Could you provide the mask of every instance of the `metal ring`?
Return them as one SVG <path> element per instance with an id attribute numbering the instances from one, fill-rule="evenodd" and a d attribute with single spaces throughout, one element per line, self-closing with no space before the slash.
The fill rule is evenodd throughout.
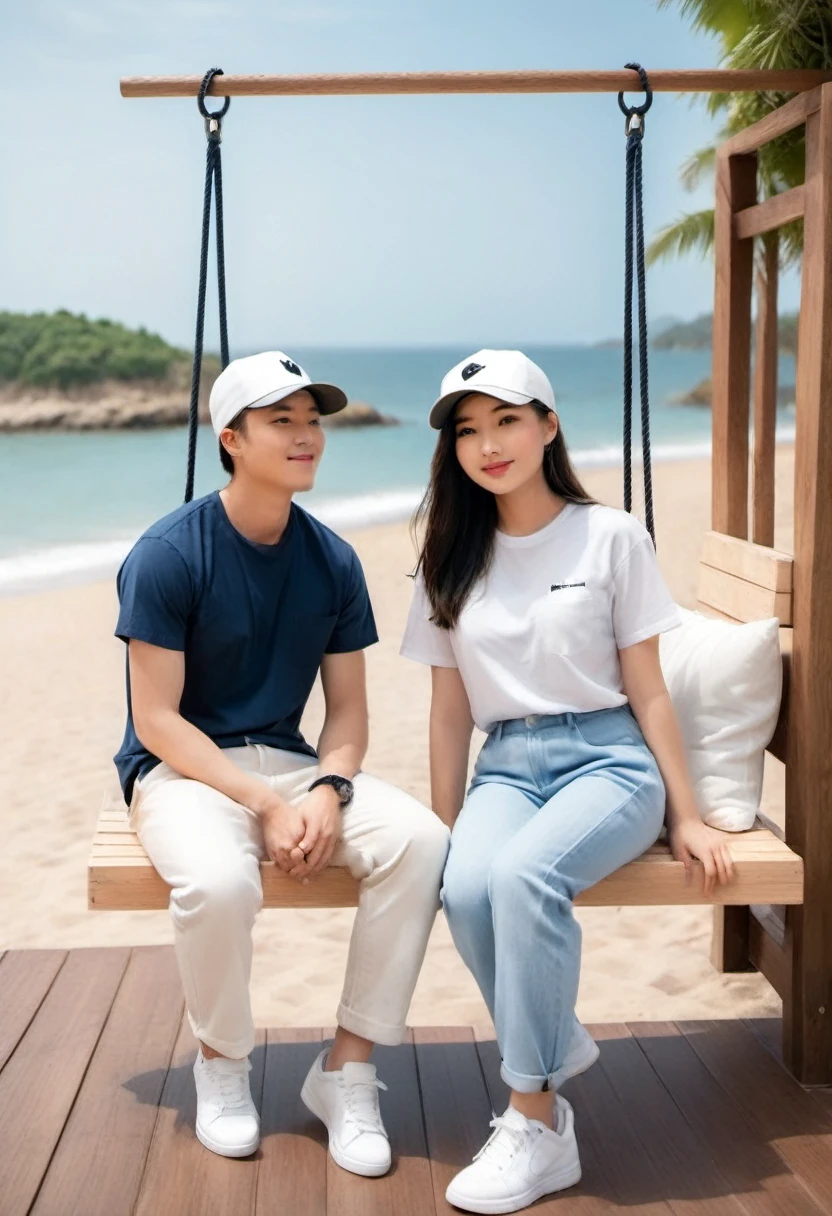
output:
<path id="1" fill-rule="evenodd" d="M 653 95 L 646 72 L 640 64 L 633 62 L 623 65 L 628 69 L 634 70 L 638 73 L 642 89 L 646 95 L 645 102 L 640 105 L 632 106 L 625 106 L 623 99 L 623 91 L 618 93 L 618 104 L 623 114 L 628 118 L 635 114 L 644 115 L 652 104 Z"/>
<path id="2" fill-rule="evenodd" d="M 212 81 L 215 76 L 224 74 L 223 69 L 219 68 L 211 68 L 204 75 L 198 94 L 198 109 L 204 119 L 222 119 L 230 108 L 231 98 L 226 96 L 222 108 L 210 112 L 205 105 L 205 99 L 207 91 Z"/>

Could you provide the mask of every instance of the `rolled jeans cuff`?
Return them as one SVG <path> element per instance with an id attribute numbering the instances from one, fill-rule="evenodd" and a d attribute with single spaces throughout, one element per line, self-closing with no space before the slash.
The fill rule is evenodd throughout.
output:
<path id="1" fill-rule="evenodd" d="M 505 1063 L 501 1063 L 500 1072 L 501 1078 L 510 1088 L 519 1093 L 535 1093 L 543 1091 L 548 1081 L 549 1088 L 553 1089 L 552 1079 L 554 1074 L 547 1076 L 531 1076 L 514 1072 L 506 1067 Z"/>

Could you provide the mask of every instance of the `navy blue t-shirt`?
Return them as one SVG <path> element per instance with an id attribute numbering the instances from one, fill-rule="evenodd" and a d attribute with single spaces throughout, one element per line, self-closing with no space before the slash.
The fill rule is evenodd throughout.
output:
<path id="1" fill-rule="evenodd" d="M 119 571 L 117 582 L 120 608 L 115 634 L 124 641 L 135 639 L 185 654 L 185 678 L 179 713 L 222 747 L 240 746 L 249 741 L 315 756 L 315 749 L 305 741 L 298 726 L 324 654 L 360 650 L 379 640 L 361 564 L 351 546 L 293 502 L 287 526 L 278 544 L 264 545 L 247 540 L 230 522 L 218 492 L 181 507 L 150 527 L 135 544 Z M 132 722 L 128 665 L 127 688 L 128 717 L 124 738 L 115 760 L 126 802 L 130 802 L 134 782 L 160 762 L 139 741 Z"/>

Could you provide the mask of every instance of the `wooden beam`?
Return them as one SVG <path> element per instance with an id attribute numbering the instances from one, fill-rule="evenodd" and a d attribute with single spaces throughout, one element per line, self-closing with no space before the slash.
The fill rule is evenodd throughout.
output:
<path id="1" fill-rule="evenodd" d="M 225 75 L 214 79 L 208 92 L 212 96 L 270 96 L 433 94 L 442 93 L 585 93 L 641 91 L 637 73 L 631 69 L 605 71 L 500 71 L 289 75 Z M 651 89 L 656 92 L 707 92 L 771 90 L 802 93 L 832 79 L 832 70 L 657 69 L 648 71 Z M 161 77 L 125 77 L 120 82 L 121 95 L 126 98 L 169 97 L 197 97 L 201 82 L 201 76 L 165 76 Z"/>
<path id="2" fill-rule="evenodd" d="M 832 745 L 832 493 L 832 420 L 829 409 L 832 398 L 832 84 L 823 85 L 820 109 L 807 119 L 804 239 L 796 400 L 794 549 L 795 563 L 793 651 L 790 678 L 788 746 L 786 770 L 786 840 L 806 861 L 806 905 L 798 914 L 787 917 L 787 941 L 793 962 L 790 990 L 784 1003 L 785 1060 L 800 1081 L 807 1084 L 832 1084 Z"/>
<path id="3" fill-rule="evenodd" d="M 783 681 L 780 711 L 774 733 L 767 747 L 769 752 L 784 764 L 786 763 L 788 746 L 788 715 L 791 663 L 792 629 L 780 629 L 780 643 L 783 666 Z"/>
<path id="4" fill-rule="evenodd" d="M 712 470 L 711 525 L 715 531 L 744 539 L 748 537 L 748 487 L 750 350 L 753 243 L 737 237 L 734 214 L 757 203 L 757 155 L 726 156 L 721 146 L 716 161 L 714 236 L 715 278 L 712 359 Z M 729 971 L 746 968 L 748 957 L 748 912 L 716 908 L 714 912 L 711 957 L 716 970 Z"/>
<path id="5" fill-rule="evenodd" d="M 750 919 L 749 938 L 749 958 L 754 967 L 761 973 L 782 998 L 787 991 L 790 981 L 790 960 L 787 949 L 768 932 L 768 921 L 762 921 L 752 914 Z"/>
<path id="6" fill-rule="evenodd" d="M 716 906 L 714 910 L 711 949 L 711 962 L 715 969 L 722 973 L 732 973 L 745 972 L 753 969 L 749 954 L 749 906 L 734 905 L 732 906 Z"/>
<path id="7" fill-rule="evenodd" d="M 778 319 L 777 312 L 779 257 L 779 244 L 777 232 L 765 235 L 762 265 L 758 265 L 756 279 L 757 313 L 755 331 L 753 397 L 752 514 L 752 541 L 761 546 L 773 545 L 775 521 L 775 451 L 778 369 Z M 792 562 L 789 566 L 790 584 Z"/>
<path id="8" fill-rule="evenodd" d="M 774 549 L 766 544 L 753 542 L 714 531 L 710 531 L 704 535 L 700 560 L 706 565 L 776 592 L 791 593 L 793 586 L 793 559 L 791 554 Z"/>
<path id="9" fill-rule="evenodd" d="M 750 909 L 752 917 L 757 920 L 776 944 L 783 946 L 785 941 L 785 907 L 780 905 L 767 905 L 753 905 Z"/>
<path id="10" fill-rule="evenodd" d="M 712 529 L 744 539 L 748 534 L 748 479 L 751 305 L 753 254 L 752 243 L 737 238 L 733 214 L 756 203 L 757 155 L 727 157 L 720 148 L 717 155 L 715 215 L 715 294 L 713 328 L 712 379 L 713 390 L 712 411 Z"/>
<path id="11" fill-rule="evenodd" d="M 800 185 L 791 189 L 772 196 L 762 202 L 746 208 L 738 212 L 734 219 L 736 235 L 741 239 L 747 239 L 777 229 L 782 225 L 802 217 L 804 206 L 804 186 Z"/>
<path id="12" fill-rule="evenodd" d="M 666 843 L 660 843 L 579 896 L 576 902 L 585 906 L 631 906 L 726 903 L 795 903 L 802 899 L 802 860 L 770 831 L 761 828 L 728 836 L 727 841 L 736 865 L 736 879 L 732 884 L 718 887 L 709 898 L 704 895 L 702 866 L 695 864 L 691 882 L 685 880 L 684 866 L 673 859 Z M 88 869 L 89 907 L 102 910 L 146 910 L 167 908 L 171 891 L 153 867 L 135 835 L 123 827 L 126 820 L 122 812 L 122 828 L 112 819 L 95 837 Z M 265 908 L 310 908 L 355 907 L 358 901 L 359 883 L 344 868 L 330 867 L 304 888 L 268 861 L 260 866 Z"/>
<path id="13" fill-rule="evenodd" d="M 753 153 L 767 143 L 804 123 L 810 115 L 818 112 L 821 102 L 821 81 L 818 86 L 810 91 L 803 91 L 796 97 L 723 143 L 719 150 L 722 155 L 729 157 Z"/>
<path id="14" fill-rule="evenodd" d="M 777 592 L 701 563 L 699 569 L 698 599 L 701 603 L 720 612 L 738 622 L 747 622 L 777 617 L 784 627 L 792 624 L 792 596 L 790 592 Z"/>
<path id="15" fill-rule="evenodd" d="M 101 846 L 96 844 L 88 872 L 88 904 L 91 909 L 112 911 L 166 909 L 169 905 L 170 891 L 150 862 L 140 844 Z M 359 884 L 345 868 L 329 867 L 316 879 L 305 886 L 290 878 L 269 861 L 260 865 L 264 907 L 316 909 L 358 906 Z"/>

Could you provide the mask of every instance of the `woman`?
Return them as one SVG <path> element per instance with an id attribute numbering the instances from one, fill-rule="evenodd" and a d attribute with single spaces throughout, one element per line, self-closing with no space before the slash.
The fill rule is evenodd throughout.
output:
<path id="1" fill-rule="evenodd" d="M 633 515 L 592 501 L 570 465 L 550 383 L 541 369 L 520 352 L 481 350 L 448 372 L 429 420 L 440 432 L 428 489 L 415 521 L 426 525 L 402 654 L 432 666 L 430 757 L 433 808 L 454 831 L 441 895 L 455 944 L 479 985 L 495 1024 L 510 1103 L 483 1149 L 447 1188 L 448 1202 L 473 1213 L 510 1213 L 578 1181 L 581 1173 L 571 1106 L 559 1094 L 560 1085 L 595 1062 L 598 1047 L 575 1019 L 581 936 L 572 908 L 576 895 L 644 852 L 657 838 L 666 816 L 672 854 L 688 868 L 695 857 L 704 865 L 706 889 L 732 878 L 732 862 L 722 834 L 702 823 L 686 768 L 683 743 L 658 660 L 658 635 L 680 623 L 679 612 L 662 579 L 648 532 Z M 473 723 L 488 734 L 466 794 L 467 763 Z"/>

